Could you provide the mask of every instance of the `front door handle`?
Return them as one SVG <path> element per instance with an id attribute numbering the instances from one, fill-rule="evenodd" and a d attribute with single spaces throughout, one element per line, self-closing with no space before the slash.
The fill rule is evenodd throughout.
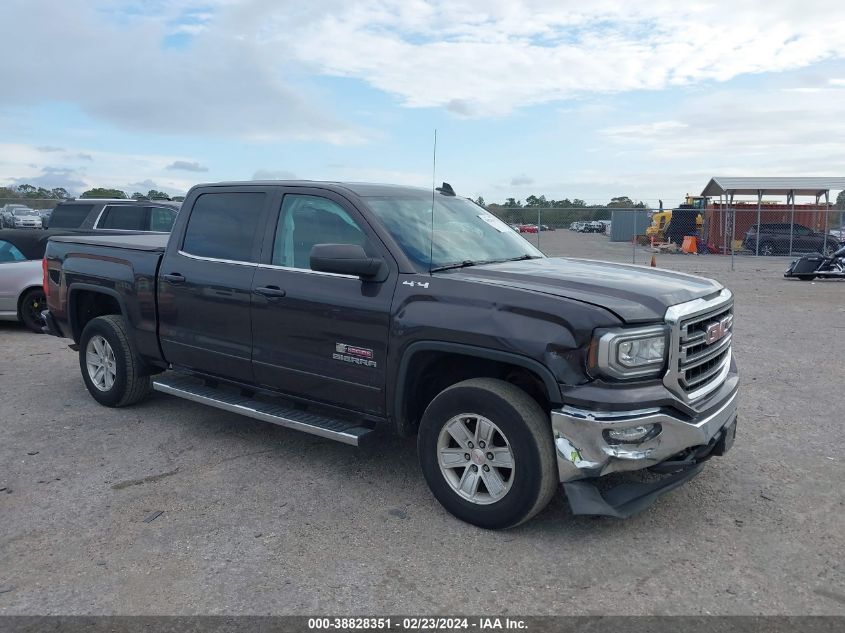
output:
<path id="1" fill-rule="evenodd" d="M 163 274 L 163 278 L 169 282 L 174 283 L 180 283 L 184 282 L 186 278 L 182 275 L 178 273 L 173 273 L 169 274 Z"/>
<path id="2" fill-rule="evenodd" d="M 282 289 L 277 286 L 266 286 L 262 287 L 258 287 L 254 289 L 255 293 L 268 298 L 280 298 L 286 296 L 286 291 Z"/>

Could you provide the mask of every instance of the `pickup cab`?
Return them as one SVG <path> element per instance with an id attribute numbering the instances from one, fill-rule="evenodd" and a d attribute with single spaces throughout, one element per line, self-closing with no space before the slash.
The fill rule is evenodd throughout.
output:
<path id="1" fill-rule="evenodd" d="M 49 333 L 73 339 L 85 385 L 95 400 L 111 408 L 135 404 L 152 390 L 354 445 L 371 444 L 378 451 L 380 432 L 416 435 L 421 471 L 438 502 L 460 519 L 489 529 L 518 525 L 540 511 L 562 485 L 573 513 L 626 517 L 648 506 L 658 496 L 695 476 L 710 457 L 726 452 L 735 438 L 738 377 L 732 354 L 733 297 L 716 281 L 668 271 L 596 261 L 548 257 L 482 207 L 456 195 L 446 183 L 434 191 L 400 186 L 292 181 L 204 184 L 190 190 L 170 234 L 51 237 L 43 266 L 48 309 L 43 314 Z"/>
<path id="2" fill-rule="evenodd" d="M 179 203 L 167 200 L 102 199 L 88 198 L 80 198 L 60 201 L 53 210 L 49 219 L 49 228 L 93 232 L 112 232 L 116 231 L 133 232 L 169 232 L 173 224 L 180 207 Z"/>

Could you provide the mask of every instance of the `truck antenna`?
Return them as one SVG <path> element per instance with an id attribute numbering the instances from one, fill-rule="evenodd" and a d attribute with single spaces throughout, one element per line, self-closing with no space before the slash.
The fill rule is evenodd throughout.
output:
<path id="1" fill-rule="evenodd" d="M 429 273 L 431 276 L 433 267 L 433 249 L 434 227 L 434 209 L 435 201 L 436 165 L 437 137 L 437 130 L 435 127 L 434 131 L 433 154 L 432 181 L 432 193 L 431 212 L 430 235 L 430 248 Z"/>

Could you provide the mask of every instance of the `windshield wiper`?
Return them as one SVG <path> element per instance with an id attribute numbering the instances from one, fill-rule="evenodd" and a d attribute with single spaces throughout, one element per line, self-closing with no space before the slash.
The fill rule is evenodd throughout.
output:
<path id="1" fill-rule="evenodd" d="M 462 268 L 467 267 L 488 264 L 501 263 L 515 261 L 521 261 L 531 259 L 541 258 L 541 256 L 529 255 L 524 255 L 512 258 L 488 260 L 465 260 L 459 263 L 448 264 L 432 268 L 431 272 Z"/>
<path id="2" fill-rule="evenodd" d="M 488 262 L 483 261 L 463 260 L 465 261 L 453 263 L 431 268 L 430 272 L 436 272 L 446 270 L 461 268 L 483 264 Z"/>
<path id="3" fill-rule="evenodd" d="M 526 254 L 518 257 L 499 260 L 496 260 L 495 264 L 496 263 L 508 262 L 513 261 L 522 261 L 526 260 L 543 258 L 542 256 Z M 492 263 L 494 262 L 489 262 Z"/>

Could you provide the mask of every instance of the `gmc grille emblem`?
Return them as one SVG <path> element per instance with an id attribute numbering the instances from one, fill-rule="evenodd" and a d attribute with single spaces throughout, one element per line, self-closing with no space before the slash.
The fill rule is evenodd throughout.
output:
<path id="1" fill-rule="evenodd" d="M 708 346 L 718 341 L 729 333 L 732 325 L 732 316 L 728 315 L 719 321 L 708 324 L 708 325 L 705 331 L 705 341 Z"/>

